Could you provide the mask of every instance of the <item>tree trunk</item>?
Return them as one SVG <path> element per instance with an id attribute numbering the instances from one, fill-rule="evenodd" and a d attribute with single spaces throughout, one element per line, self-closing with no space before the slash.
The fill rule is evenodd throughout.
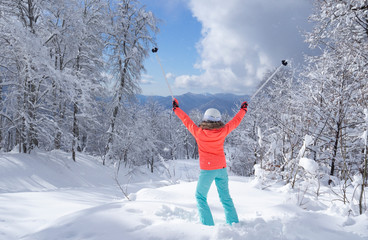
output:
<path id="1" fill-rule="evenodd" d="M 73 117 L 73 132 L 72 149 L 72 158 L 75 163 L 76 160 L 76 149 L 78 144 L 79 136 L 79 129 L 77 120 L 78 108 L 76 101 L 74 104 Z"/>
<path id="2" fill-rule="evenodd" d="M 364 162 L 362 174 L 362 179 L 363 181 L 361 187 L 361 191 L 359 201 L 359 208 L 360 214 L 363 214 L 364 210 L 364 204 L 365 186 L 367 185 L 368 165 L 368 146 L 365 146 L 365 151 Z"/>
<path id="3" fill-rule="evenodd" d="M 108 141 L 105 147 L 105 156 L 103 160 L 103 165 L 107 164 L 106 163 L 106 158 L 109 158 L 110 152 L 112 148 L 114 141 L 115 124 L 117 115 L 119 110 L 119 103 L 113 108 L 113 114 L 110 122 L 109 135 Z M 120 96 L 119 98 L 119 102 L 120 102 L 121 98 Z"/>
<path id="4" fill-rule="evenodd" d="M 198 147 L 197 143 L 195 143 L 193 152 L 192 157 L 194 159 L 198 159 L 199 158 Z"/>
<path id="5" fill-rule="evenodd" d="M 152 155 L 150 164 L 151 168 L 151 173 L 155 172 L 154 171 L 154 158 Z"/>
<path id="6" fill-rule="evenodd" d="M 125 79 L 129 62 L 129 60 L 125 60 L 124 62 L 124 66 L 120 71 L 120 85 L 118 90 L 117 93 L 118 100 L 113 110 L 112 119 L 111 117 L 109 132 L 109 136 L 107 144 L 105 148 L 105 156 L 103 160 L 103 165 L 105 165 L 106 161 L 106 157 L 109 158 L 110 152 L 114 143 L 114 138 L 116 119 L 119 111 L 121 99 L 122 101 L 123 91 L 125 87 Z M 119 62 L 119 66 L 123 65 L 122 64 L 122 60 L 120 58 Z"/>
<path id="7" fill-rule="evenodd" d="M 73 131 L 72 150 L 72 158 L 75 163 L 76 159 L 76 151 L 80 151 L 79 144 L 80 139 L 78 122 L 77 115 L 79 111 L 78 106 L 78 99 L 80 98 L 81 94 L 81 89 L 78 88 L 76 84 L 75 85 L 74 89 L 75 88 L 77 96 L 74 97 L 73 114 Z M 76 67 L 75 65 L 77 79 L 78 78 L 79 80 L 79 72 L 81 69 L 80 61 L 80 57 L 82 49 L 80 45 L 78 49 L 78 54 L 76 58 Z"/>
<path id="8" fill-rule="evenodd" d="M 188 141 L 188 136 L 186 136 L 184 140 L 184 145 L 186 153 L 186 159 L 189 159 L 189 148 L 188 144 L 189 146 Z"/>
<path id="9" fill-rule="evenodd" d="M 37 116 L 37 111 L 36 107 L 37 103 L 37 88 L 33 81 L 35 79 L 29 79 L 28 85 L 29 97 L 27 107 L 28 115 L 30 120 L 28 133 L 29 135 L 28 139 L 29 143 L 28 152 L 29 153 L 36 147 L 38 147 L 38 137 L 37 130 L 35 124 Z"/>
<path id="10" fill-rule="evenodd" d="M 341 124 L 339 121 L 337 124 L 337 129 L 335 137 L 335 141 L 333 149 L 333 153 L 332 157 L 331 168 L 330 175 L 333 176 L 334 176 L 335 166 L 336 159 L 338 148 L 339 141 L 340 135 L 340 130 Z M 329 182 L 330 185 L 331 181 L 331 179 Z"/>

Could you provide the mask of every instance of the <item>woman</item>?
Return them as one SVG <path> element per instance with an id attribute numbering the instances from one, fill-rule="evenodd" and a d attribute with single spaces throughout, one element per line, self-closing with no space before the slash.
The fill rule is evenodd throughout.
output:
<path id="1" fill-rule="evenodd" d="M 243 102 L 239 111 L 232 120 L 225 125 L 221 120 L 221 114 L 217 109 L 211 108 L 206 111 L 199 127 L 194 123 L 184 111 L 180 109 L 177 99 L 173 99 L 173 110 L 194 137 L 198 146 L 200 166 L 200 173 L 196 191 L 196 197 L 200 220 L 205 225 L 214 225 L 213 217 L 207 202 L 207 195 L 213 180 L 215 182 L 219 196 L 225 211 L 226 221 L 228 224 L 237 223 L 239 222 L 237 214 L 232 200 L 229 193 L 228 184 L 228 176 L 226 168 L 226 162 L 224 150 L 224 143 L 226 136 L 238 126 L 247 111 L 248 102 Z"/>

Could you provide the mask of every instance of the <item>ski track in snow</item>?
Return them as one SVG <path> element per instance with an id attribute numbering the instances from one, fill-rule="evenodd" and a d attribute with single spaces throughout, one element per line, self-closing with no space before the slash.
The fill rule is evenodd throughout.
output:
<path id="1" fill-rule="evenodd" d="M 17 239 L 28 240 L 85 240 L 184 239 L 193 240 L 197 239 L 288 240 L 324 239 L 345 240 L 368 240 L 368 213 L 355 217 L 344 216 L 344 206 L 334 204 L 330 206 L 322 199 L 317 202 L 313 196 L 306 196 L 301 208 L 298 203 L 298 195 L 286 187 L 276 184 L 261 190 L 261 185 L 256 179 L 231 176 L 229 181 L 231 194 L 239 215 L 240 223 L 229 226 L 225 224 L 225 216 L 214 185 L 209 192 L 208 201 L 212 211 L 216 225 L 212 227 L 204 226 L 199 223 L 194 195 L 198 173 L 197 161 L 191 160 L 170 162 L 170 179 L 167 170 L 157 169 L 158 174 L 152 174 L 143 168 L 136 170 L 136 174 L 127 185 L 131 201 L 125 200 L 113 180 L 111 168 L 101 166 L 94 157 L 80 156 L 77 163 L 73 163 L 66 153 L 57 151 L 49 153 L 39 152 L 32 155 L 10 153 L 4 154 L 0 153 L 0 239 L 9 240 Z M 126 172 L 121 174 L 121 182 L 127 181 Z M 326 198 L 330 195 L 326 192 Z"/>

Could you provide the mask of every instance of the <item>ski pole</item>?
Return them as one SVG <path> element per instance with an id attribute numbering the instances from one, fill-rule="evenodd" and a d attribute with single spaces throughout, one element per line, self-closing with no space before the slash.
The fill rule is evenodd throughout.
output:
<path id="1" fill-rule="evenodd" d="M 251 101 L 260 91 L 273 77 L 281 68 L 283 66 L 287 66 L 287 62 L 286 60 L 282 60 L 281 63 L 281 64 L 269 78 L 264 82 L 260 88 L 258 88 L 258 90 L 254 93 L 250 99 Z"/>
<path id="2" fill-rule="evenodd" d="M 166 75 L 160 60 L 157 53 L 158 49 L 157 47 L 156 47 L 152 49 L 152 52 L 157 54 L 155 54 L 156 56 L 156 58 L 160 66 L 165 79 L 167 85 L 171 95 L 171 96 L 174 101 L 173 93 L 170 86 L 168 81 L 166 77 Z"/>

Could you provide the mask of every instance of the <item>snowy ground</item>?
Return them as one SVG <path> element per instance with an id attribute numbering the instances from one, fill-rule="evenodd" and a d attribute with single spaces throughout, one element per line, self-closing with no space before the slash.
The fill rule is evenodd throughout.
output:
<path id="1" fill-rule="evenodd" d="M 57 151 L 49 153 L 39 151 L 30 155 L 11 153 L 0 153 L 0 239 L 9 240 L 17 239 L 32 240 L 68 239 L 83 240 L 177 239 L 192 240 L 199 239 L 290 240 L 314 239 L 355 240 L 368 239 L 368 213 L 356 217 L 348 216 L 347 207 L 336 201 L 331 201 L 334 197 L 328 188 L 322 188 L 322 194 L 317 201 L 314 196 L 294 191 L 281 184 L 275 184 L 264 189 L 256 179 L 230 176 L 230 190 L 241 222 L 232 226 L 226 225 L 223 210 L 213 184 L 209 194 L 209 204 L 212 210 L 216 226 L 210 227 L 201 225 L 198 220 L 194 195 L 198 173 L 197 161 L 185 160 L 167 163 L 167 169 L 156 169 L 156 173 L 152 174 L 144 168 L 134 169 L 134 178 L 126 177 L 127 170 L 123 173 L 120 180 L 127 189 L 131 202 L 125 199 L 113 179 L 113 168 L 101 166 L 97 158 L 80 155 L 77 163 L 72 162 L 68 154 Z"/>

